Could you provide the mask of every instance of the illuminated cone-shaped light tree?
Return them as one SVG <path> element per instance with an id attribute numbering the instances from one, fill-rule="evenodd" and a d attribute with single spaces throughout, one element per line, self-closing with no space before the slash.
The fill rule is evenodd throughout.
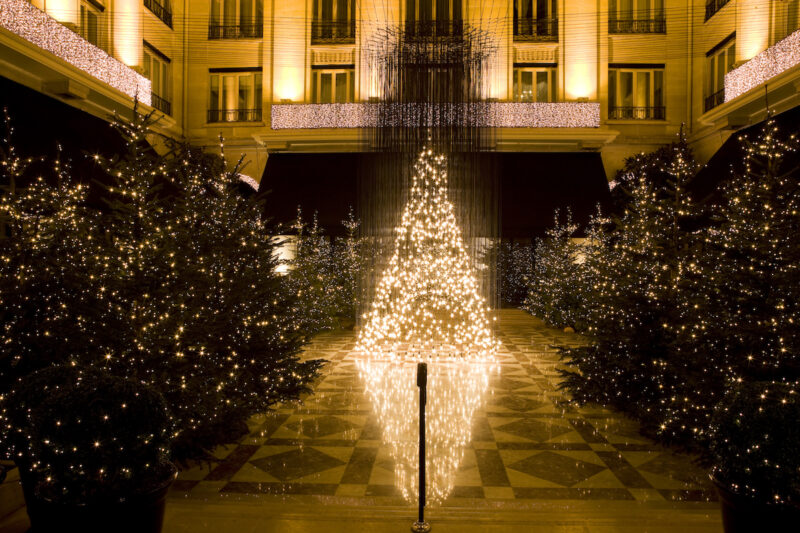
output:
<path id="1" fill-rule="evenodd" d="M 393 254 L 378 286 L 371 309 L 367 314 L 357 347 L 359 351 L 391 357 L 398 356 L 416 357 L 446 355 L 490 356 L 496 348 L 489 321 L 486 302 L 480 294 L 478 283 L 455 216 L 454 206 L 448 198 L 446 158 L 427 147 L 422 149 L 413 168 L 408 198 L 396 235 Z"/>

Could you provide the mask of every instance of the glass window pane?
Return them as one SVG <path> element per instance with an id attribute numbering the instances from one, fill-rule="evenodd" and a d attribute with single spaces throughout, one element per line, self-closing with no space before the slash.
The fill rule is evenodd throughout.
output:
<path id="1" fill-rule="evenodd" d="M 255 82 L 254 107 L 256 109 L 262 109 L 262 101 L 263 97 L 262 92 L 262 74 L 259 72 L 254 75 Z"/>
<path id="2" fill-rule="evenodd" d="M 253 79 L 251 75 L 239 76 L 238 98 L 237 105 L 237 109 L 253 109 L 254 95 Z"/>
<path id="3" fill-rule="evenodd" d="M 152 71 L 153 76 L 152 81 L 152 91 L 156 93 L 159 96 L 163 96 L 161 90 L 160 92 L 161 86 L 161 74 L 159 66 L 156 64 Z"/>
<path id="4" fill-rule="evenodd" d="M 614 109 L 617 105 L 617 70 L 609 70 L 609 86 L 608 90 L 609 96 L 609 106 Z"/>
<path id="5" fill-rule="evenodd" d="M 335 86 L 335 103 L 345 103 L 347 100 L 347 77 L 348 77 L 346 73 L 339 73 L 336 75 Z"/>
<path id="6" fill-rule="evenodd" d="M 450 17 L 449 0 L 436 0 L 436 20 L 444 22 L 449 21 Z"/>
<path id="7" fill-rule="evenodd" d="M 348 19 L 348 4 L 349 4 L 348 0 L 337 0 L 336 9 L 336 19 L 338 22 L 345 23 Z"/>
<path id="8" fill-rule="evenodd" d="M 732 70 L 735 62 L 735 56 L 736 52 L 735 47 L 735 42 L 728 48 L 727 57 L 727 71 Z"/>
<path id="9" fill-rule="evenodd" d="M 626 20 L 632 18 L 633 4 L 633 0 L 620 0 L 620 19 Z"/>
<path id="10" fill-rule="evenodd" d="M 664 0 L 655 0 L 654 5 L 654 18 L 663 19 L 665 15 L 664 14 Z"/>
<path id="11" fill-rule="evenodd" d="M 549 18 L 548 13 L 548 0 L 537 0 L 536 5 L 536 19 L 544 19 Z"/>
<path id="12" fill-rule="evenodd" d="M 650 18 L 650 0 L 637 0 L 637 11 L 635 18 L 638 20 L 646 20 Z"/>
<path id="13" fill-rule="evenodd" d="M 620 95 L 621 105 L 624 107 L 633 107 L 633 73 L 621 71 L 619 74 L 620 80 Z"/>
<path id="14" fill-rule="evenodd" d="M 354 71 L 350 71 L 349 82 L 350 82 L 349 87 L 348 102 L 354 102 L 355 100 L 355 89 L 354 91 L 355 83 L 355 78 Z"/>
<path id="15" fill-rule="evenodd" d="M 664 94 L 664 86 L 663 77 L 664 73 L 661 69 L 654 72 L 654 100 L 653 105 L 657 107 L 665 107 Z"/>
<path id="16" fill-rule="evenodd" d="M 418 0 L 419 4 L 419 18 L 420 22 L 428 22 L 432 20 L 432 6 L 433 8 L 432 0 Z"/>
<path id="17" fill-rule="evenodd" d="M 322 0 L 322 11 L 321 9 L 322 20 L 327 21 L 333 21 L 333 0 Z"/>
<path id="18" fill-rule="evenodd" d="M 406 0 L 406 21 L 412 22 L 416 21 L 416 4 L 415 0 Z"/>
<path id="19" fill-rule="evenodd" d="M 224 18 L 224 25 L 229 26 L 236 26 L 236 0 L 224 0 L 224 11 L 225 9 Z"/>
<path id="20" fill-rule="evenodd" d="M 548 100 L 549 89 L 548 84 L 548 73 L 545 71 L 537 71 L 536 74 L 536 102 L 547 102 Z"/>
<path id="21" fill-rule="evenodd" d="M 612 21 L 617 19 L 617 0 L 609 0 L 609 17 Z"/>
<path id="22" fill-rule="evenodd" d="M 220 7 L 220 0 L 211 0 L 210 25 L 215 26 L 219 25 Z"/>
<path id="23" fill-rule="evenodd" d="M 319 73 L 312 71 L 312 75 L 311 79 L 312 83 L 311 90 L 311 103 L 320 103 L 318 92 L 318 81 Z"/>
<path id="24" fill-rule="evenodd" d="M 718 90 L 724 87 L 724 76 L 726 72 L 726 64 L 724 52 L 717 57 L 717 74 L 716 72 L 717 81 L 716 86 Z"/>
<path id="25" fill-rule="evenodd" d="M 522 95 L 522 99 L 528 101 L 532 100 L 533 94 L 533 72 L 529 71 L 522 71 L 521 75 Z"/>
<path id="26" fill-rule="evenodd" d="M 212 111 L 216 111 L 221 107 L 219 106 L 220 98 L 219 75 L 212 75 L 210 79 L 210 86 L 209 107 Z"/>
<path id="27" fill-rule="evenodd" d="M 453 14 L 452 19 L 455 21 L 462 21 L 462 0 L 452 0 L 453 5 L 452 10 L 453 8 Z"/>
<path id="28" fill-rule="evenodd" d="M 237 100 L 236 87 L 236 76 L 222 76 L 222 96 L 221 109 L 230 110 L 236 109 Z"/>
<path id="29" fill-rule="evenodd" d="M 650 107 L 650 72 L 637 72 L 636 89 L 636 100 L 634 105 L 638 107 Z"/>
<path id="30" fill-rule="evenodd" d="M 240 25 L 247 25 L 253 23 L 252 10 L 252 0 L 241 0 L 240 7 Z"/>
<path id="31" fill-rule="evenodd" d="M 514 69 L 513 80 L 513 93 L 515 97 L 515 99 L 519 100 L 520 98 L 519 85 L 519 77 L 520 73 L 519 69 Z"/>
<path id="32" fill-rule="evenodd" d="M 331 73 L 322 73 L 320 77 L 321 90 L 320 101 L 323 103 L 330 103 L 332 100 L 332 77 Z"/>

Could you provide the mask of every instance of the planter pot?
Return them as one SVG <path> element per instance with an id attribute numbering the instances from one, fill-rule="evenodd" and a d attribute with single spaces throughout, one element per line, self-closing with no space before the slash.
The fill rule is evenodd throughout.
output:
<path id="1" fill-rule="evenodd" d="M 798 524 L 800 524 L 800 507 L 792 505 L 772 505 L 764 503 L 731 491 L 728 487 L 712 477 L 718 493 L 721 506 L 724 533 L 750 533 L 758 531 L 773 533 L 793 533 L 798 531 Z"/>
<path id="2" fill-rule="evenodd" d="M 113 532 L 126 533 L 160 533 L 162 529 L 167 491 L 176 477 L 177 469 L 172 464 L 169 476 L 159 485 L 148 491 L 131 495 L 123 499 L 113 500 L 109 499 L 90 503 L 66 503 L 44 497 L 35 490 L 25 490 L 28 517 L 30 518 L 32 533 L 44 533 L 70 531 L 79 531 L 87 533 Z"/>

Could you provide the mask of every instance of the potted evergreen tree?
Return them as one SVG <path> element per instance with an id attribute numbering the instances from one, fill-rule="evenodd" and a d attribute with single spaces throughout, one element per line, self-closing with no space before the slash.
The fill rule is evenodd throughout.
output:
<path id="1" fill-rule="evenodd" d="M 730 390 L 715 408 L 710 429 L 709 457 L 712 468 L 711 476 L 716 485 L 720 498 L 725 533 L 742 533 L 762 530 L 777 533 L 796 531 L 800 521 L 800 424 L 800 382 L 772 381 L 759 381 L 740 385 Z"/>
<path id="2" fill-rule="evenodd" d="M 73 530 L 78 531 L 159 532 L 162 526 L 166 493 L 178 470 L 168 459 L 170 442 L 173 435 L 170 415 L 161 395 L 133 380 L 114 376 L 102 368 L 87 368 L 60 366 L 40 370 L 22 380 L 9 396 L 3 426 L 14 456 L 20 468 L 22 483 L 33 531 Z"/>

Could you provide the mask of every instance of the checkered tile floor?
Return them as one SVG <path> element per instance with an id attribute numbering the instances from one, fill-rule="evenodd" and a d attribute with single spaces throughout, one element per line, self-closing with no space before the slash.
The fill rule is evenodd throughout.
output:
<path id="1" fill-rule="evenodd" d="M 500 369 L 491 379 L 484 405 L 473 416 L 471 439 L 455 477 L 455 485 L 444 505 L 471 505 L 492 500 L 528 502 L 546 500 L 657 501 L 709 501 L 717 498 L 704 473 L 692 464 L 692 458 L 661 447 L 639 435 L 636 424 L 611 411 L 596 407 L 576 407 L 558 388 L 558 357 L 548 345 L 580 343 L 580 337 L 551 329 L 519 310 L 502 310 L 499 317 Z M 394 462 L 389 449 L 382 441 L 382 431 L 351 354 L 355 336 L 352 332 L 321 334 L 307 349 L 304 356 L 329 360 L 313 393 L 298 405 L 284 405 L 272 412 L 254 417 L 250 422 L 250 434 L 237 443 L 216 450 L 216 460 L 182 471 L 172 490 L 172 497 L 248 494 L 308 495 L 350 498 L 351 502 L 365 501 L 407 505 L 395 484 Z"/>

